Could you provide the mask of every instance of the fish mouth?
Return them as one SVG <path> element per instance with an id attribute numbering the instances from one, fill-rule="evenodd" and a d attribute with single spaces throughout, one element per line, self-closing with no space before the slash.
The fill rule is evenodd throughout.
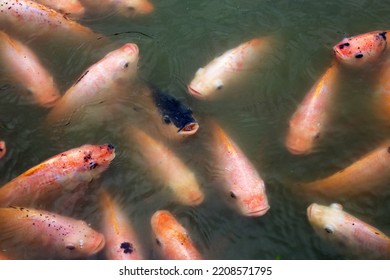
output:
<path id="1" fill-rule="evenodd" d="M 246 213 L 246 216 L 255 217 L 257 217 L 265 215 L 270 208 L 270 206 L 267 206 L 263 208 L 258 210 Z"/>
<path id="2" fill-rule="evenodd" d="M 307 216 L 310 221 L 312 216 L 312 211 L 313 205 L 312 203 L 307 209 Z"/>
<path id="3" fill-rule="evenodd" d="M 179 134 L 188 135 L 192 135 L 196 133 L 199 128 L 199 124 L 195 122 L 194 122 L 186 124 L 183 128 L 181 128 L 178 132 Z"/>
<path id="4" fill-rule="evenodd" d="M 94 254 L 95 254 L 99 252 L 104 248 L 106 243 L 105 240 L 104 236 L 102 234 L 101 237 L 100 241 L 97 245 L 96 249 L 91 253 Z"/>
<path id="5" fill-rule="evenodd" d="M 189 85 L 187 88 L 190 94 L 196 97 L 203 97 L 203 95 L 199 92 L 194 89 L 194 88 Z"/>

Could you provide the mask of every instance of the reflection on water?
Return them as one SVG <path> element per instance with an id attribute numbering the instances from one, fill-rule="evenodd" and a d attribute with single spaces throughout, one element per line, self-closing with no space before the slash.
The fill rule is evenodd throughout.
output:
<path id="1" fill-rule="evenodd" d="M 187 166 L 193 170 L 200 182 L 205 198 L 199 206 L 186 206 L 175 201 L 169 188 L 164 187 L 147 167 L 140 153 L 122 131 L 128 122 L 153 130 L 153 125 L 146 116 L 147 109 L 137 95 L 141 88 L 133 84 L 106 115 L 93 114 L 94 106 L 76 118 L 64 126 L 45 127 L 43 123 L 48 111 L 29 102 L 17 85 L 10 84 L 0 75 L 0 139 L 7 141 L 7 154 L 0 162 L 0 183 L 4 184 L 23 172 L 55 154 L 86 143 L 111 143 L 115 146 L 117 155 L 109 169 L 90 188 L 84 199 L 78 202 L 73 210 L 73 216 L 84 219 L 95 228 L 99 228 L 100 217 L 95 190 L 100 187 L 107 189 L 117 199 L 132 222 L 149 258 L 161 258 L 156 251 L 150 227 L 150 217 L 158 209 L 170 210 L 190 233 L 193 240 L 206 259 L 343 259 L 351 257 L 325 242 L 316 235 L 307 221 L 306 208 L 313 202 L 328 204 L 335 202 L 321 197 L 312 197 L 298 191 L 293 185 L 299 182 L 327 176 L 349 165 L 389 137 L 388 127 L 376 119 L 373 99 L 373 92 L 379 71 L 376 65 L 359 70 L 342 69 L 341 82 L 329 125 L 315 152 L 305 156 L 293 156 L 286 150 L 284 143 L 289 119 L 307 92 L 332 61 L 332 47 L 344 37 L 375 30 L 387 30 L 390 17 L 386 2 L 374 1 L 267 1 L 202 1 L 156 0 L 154 13 L 131 19 L 120 18 L 113 14 L 82 18 L 78 21 L 98 33 L 107 35 L 110 41 L 98 48 L 85 43 L 67 46 L 31 35 L 24 39 L 34 50 L 54 76 L 60 90 L 63 94 L 87 68 L 109 52 L 128 42 L 136 43 L 140 48 L 139 81 L 165 90 L 191 108 L 200 125 L 198 133 L 182 141 L 166 140 Z M 217 119 L 253 163 L 265 180 L 270 209 L 265 216 L 255 218 L 243 217 L 221 199 L 218 187 L 208 175 L 215 170 L 209 163 L 210 142 L 206 142 L 208 131 L 201 125 L 210 118 Z M 186 87 L 198 69 L 227 50 L 249 39 L 270 35 L 279 40 L 267 59 L 264 68 L 254 70 L 252 77 L 233 94 L 211 101 L 197 100 L 188 94 Z M 375 226 L 385 233 L 390 234 L 388 215 L 390 209 L 389 182 L 384 182 L 375 192 L 342 197 L 338 200 L 349 212 Z M 102 253 L 95 258 L 104 258 Z"/>

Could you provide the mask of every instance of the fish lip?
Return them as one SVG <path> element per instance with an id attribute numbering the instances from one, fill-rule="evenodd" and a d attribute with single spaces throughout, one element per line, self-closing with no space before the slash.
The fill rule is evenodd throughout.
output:
<path id="1" fill-rule="evenodd" d="M 192 88 L 190 84 L 187 88 L 190 94 L 197 97 L 203 97 L 203 96 L 200 92 L 196 91 L 193 87 Z"/>
<path id="2" fill-rule="evenodd" d="M 270 206 L 267 206 L 263 208 L 255 211 L 249 212 L 246 213 L 246 216 L 255 217 L 257 217 L 262 216 L 266 214 L 270 208 Z"/>
<path id="3" fill-rule="evenodd" d="M 290 146 L 287 146 L 288 151 L 292 154 L 295 155 L 305 155 L 309 153 L 309 151 L 307 150 L 298 149 Z"/>
<path id="4" fill-rule="evenodd" d="M 187 124 L 180 129 L 179 129 L 178 133 L 180 134 L 187 135 L 192 135 L 196 133 L 199 128 L 199 124 L 196 122 L 192 122 Z"/>
<path id="5" fill-rule="evenodd" d="M 106 244 L 105 238 L 103 235 L 102 238 L 100 242 L 96 248 L 92 253 L 93 254 L 95 254 L 99 252 L 104 248 Z"/>
<path id="6" fill-rule="evenodd" d="M 307 215 L 309 220 L 311 220 L 312 213 L 312 209 L 313 205 L 312 203 L 307 209 Z"/>

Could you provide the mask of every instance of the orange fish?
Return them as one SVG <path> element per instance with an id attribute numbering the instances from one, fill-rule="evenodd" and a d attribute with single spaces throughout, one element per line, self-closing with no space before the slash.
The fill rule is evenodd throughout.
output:
<path id="1" fill-rule="evenodd" d="M 342 63 L 349 66 L 358 67 L 372 63 L 378 60 L 378 59 L 383 53 L 386 48 L 387 44 L 386 31 L 374 31 L 366 33 L 347 38 L 345 38 L 334 46 L 333 49 L 334 54 L 337 60 Z"/>
<path id="2" fill-rule="evenodd" d="M 337 65 L 333 65 L 326 70 L 326 71 L 316 82 L 308 92 L 290 119 L 285 144 L 288 150 L 293 154 L 298 155 L 311 153 L 313 149 L 322 136 L 330 117 L 330 110 L 337 89 L 339 73 L 339 69 Z"/>
<path id="3" fill-rule="evenodd" d="M 204 196 L 199 183 L 194 173 L 174 152 L 170 147 L 142 130 L 134 126 L 128 126 L 126 129 L 127 138 L 134 140 L 137 148 L 145 162 L 151 174 L 157 180 L 161 181 L 163 185 L 169 187 L 176 199 L 181 203 L 188 205 L 198 205 L 203 202 Z"/>
<path id="4" fill-rule="evenodd" d="M 24 206 L 29 206 L 35 203 L 36 200 L 43 201 L 50 201 L 50 199 L 56 198 L 63 193 L 77 191 L 79 186 L 84 186 L 89 183 L 94 179 L 99 177 L 101 173 L 107 169 L 115 156 L 115 150 L 113 146 L 108 143 L 103 145 L 84 145 L 80 147 L 69 150 L 52 157 L 27 171 L 10 181 L 0 188 L 0 207 L 6 207 L 11 205 Z"/>
<path id="5" fill-rule="evenodd" d="M 217 122 L 213 121 L 211 127 L 211 132 L 213 139 L 211 147 L 216 162 L 215 166 L 216 170 L 213 175 L 222 180 L 222 186 L 227 200 L 238 208 L 240 213 L 246 216 L 258 217 L 264 215 L 270 208 L 266 194 L 265 183 L 256 169 L 238 145 L 234 142 Z"/>
<path id="6" fill-rule="evenodd" d="M 6 145 L 5 141 L 0 141 L 0 159 L 4 157 L 6 153 Z"/>
<path id="7" fill-rule="evenodd" d="M 347 167 L 325 178 L 321 179 L 301 185 L 301 186 L 305 191 L 319 193 L 325 196 L 335 197 L 344 194 L 351 195 L 366 191 L 372 191 L 373 187 L 377 186 L 386 181 L 390 180 L 390 141 L 387 141 L 372 151 L 364 155 L 358 160 Z"/>
<path id="8" fill-rule="evenodd" d="M 17 82 L 25 88 L 31 93 L 35 103 L 43 107 L 53 107 L 60 98 L 61 97 L 53 77 L 43 65 L 35 54 L 30 48 L 18 41 L 9 37 L 6 33 L 0 31 L 0 62 L 6 71 L 11 80 Z"/>
<path id="9" fill-rule="evenodd" d="M 386 124 L 390 123 L 390 56 L 387 56 L 384 62 L 381 66 L 380 71 L 378 75 L 378 80 L 374 87 L 374 97 L 375 111 L 379 119 L 383 120 Z"/>
<path id="10" fill-rule="evenodd" d="M 148 0 L 104 0 L 100 1 L 90 0 L 79 0 L 86 8 L 89 14 L 106 14 L 110 12 L 114 12 L 118 14 L 123 17 L 132 17 L 136 16 L 149 14 L 154 11 L 154 5 Z"/>
<path id="11" fill-rule="evenodd" d="M 120 207 L 116 201 L 110 196 L 108 192 L 103 191 L 101 195 L 102 223 L 102 232 L 106 239 L 105 252 L 106 258 L 110 260 L 129 260 L 144 259 L 141 247 L 138 241 L 134 230 L 125 212 Z"/>
<path id="12" fill-rule="evenodd" d="M 103 104 L 123 91 L 130 81 L 136 78 L 139 56 L 139 50 L 137 45 L 132 43 L 126 43 L 121 47 L 108 53 L 101 59 L 86 70 L 66 93 L 62 97 L 49 113 L 46 120 L 50 123 L 58 121 L 67 121 L 81 109 L 89 105 Z"/>
<path id="13" fill-rule="evenodd" d="M 51 8 L 65 15 L 70 18 L 74 19 L 78 19 L 82 17 L 85 13 L 85 9 L 78 0 L 33 0 L 36 2 Z"/>
<path id="14" fill-rule="evenodd" d="M 194 77 L 188 86 L 189 93 L 193 96 L 200 99 L 213 99 L 227 91 L 231 91 L 237 83 L 240 83 L 247 72 L 258 64 L 260 57 L 264 57 L 266 53 L 271 47 L 271 40 L 268 36 L 264 38 L 256 38 L 241 44 L 234 48 L 227 51 L 207 64 L 205 67 L 198 69 Z"/>
<path id="15" fill-rule="evenodd" d="M 169 211 L 165 210 L 158 210 L 152 215 L 151 220 L 151 224 L 152 230 L 156 238 L 157 245 L 161 251 L 161 254 L 164 259 L 175 260 L 199 260 L 203 258 L 200 253 L 191 239 L 187 231 L 176 219 Z"/>
<path id="16" fill-rule="evenodd" d="M 33 1 L 23 0 L 0 0 L 0 27 L 3 31 L 10 32 L 14 32 L 24 37 L 38 36 L 43 39 L 52 40 L 59 40 L 63 43 L 88 43 L 100 45 L 108 41 L 101 35 L 94 32 L 87 27 L 80 24 L 61 13 Z"/>
<path id="17" fill-rule="evenodd" d="M 370 225 L 344 211 L 340 204 L 334 203 L 329 206 L 326 206 L 313 203 L 307 209 L 308 220 L 317 234 L 322 238 L 332 243 L 341 245 L 345 250 L 359 258 L 365 259 L 370 258 L 376 259 L 381 258 L 390 259 L 390 238 L 377 229 Z"/>
<path id="18" fill-rule="evenodd" d="M 29 208 L 12 207 L 0 208 L 0 250 L 7 252 L 12 256 L 29 259 L 34 258 L 46 258 L 77 259 L 86 258 L 99 252 L 104 247 L 105 243 L 104 236 L 88 226 L 86 222 L 46 211 Z"/>

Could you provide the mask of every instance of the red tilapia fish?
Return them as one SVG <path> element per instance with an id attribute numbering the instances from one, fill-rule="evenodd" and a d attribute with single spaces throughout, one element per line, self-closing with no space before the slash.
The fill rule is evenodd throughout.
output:
<path id="1" fill-rule="evenodd" d="M 78 19 L 82 17 L 85 13 L 85 9 L 78 0 L 33 0 L 36 2 L 51 8 L 63 14 L 67 17 L 74 19 Z"/>
<path id="2" fill-rule="evenodd" d="M 345 38 L 334 46 L 333 49 L 334 54 L 338 61 L 346 65 L 354 67 L 360 67 L 376 61 L 383 53 L 387 45 L 386 31 L 375 31 L 366 33 L 347 38 Z"/>
<path id="3" fill-rule="evenodd" d="M 128 126 L 126 129 L 127 138 L 135 142 L 137 149 L 141 155 L 145 162 L 145 164 L 153 177 L 171 190 L 177 201 L 183 204 L 195 206 L 201 204 L 205 198 L 194 172 L 190 169 L 170 147 L 161 141 L 142 130 L 134 126 Z"/>
<path id="4" fill-rule="evenodd" d="M 53 107 L 60 98 L 61 97 L 53 77 L 43 65 L 35 54 L 30 48 L 18 41 L 9 37 L 6 33 L 0 31 L 0 63 L 5 70 L 8 77 L 11 82 L 16 82 L 31 93 L 35 103 L 43 107 Z"/>
<path id="5" fill-rule="evenodd" d="M 370 225 L 344 211 L 341 205 L 334 203 L 329 206 L 325 206 L 314 203 L 307 208 L 307 213 L 308 219 L 315 232 L 324 239 L 336 245 L 337 244 L 343 246 L 342 249 L 358 258 L 365 259 L 370 258 L 375 259 L 382 258 L 386 259 L 390 258 L 390 238 L 377 229 Z"/>
<path id="6" fill-rule="evenodd" d="M 49 113 L 47 117 L 48 123 L 67 121 L 74 115 L 83 108 L 89 105 L 95 105 L 111 99 L 118 95 L 131 80 L 136 78 L 139 56 L 139 50 L 137 44 L 127 43 L 121 47 L 108 53 L 96 63 L 89 67 L 67 91 Z"/>
<path id="7" fill-rule="evenodd" d="M 89 183 L 94 179 L 99 177 L 101 173 L 107 169 L 115 156 L 115 148 L 110 144 L 102 145 L 86 145 L 66 151 L 51 158 L 28 170 L 4 185 L 0 189 L 0 207 L 6 207 L 11 205 L 24 206 L 34 205 L 35 202 L 50 198 L 56 198 L 64 193 L 71 193 L 78 190 L 78 187 L 83 186 Z"/>
<path id="8" fill-rule="evenodd" d="M 373 191 L 373 187 L 377 186 L 385 182 L 390 180 L 390 141 L 386 141 L 374 150 L 364 155 L 358 160 L 342 170 L 335 173 L 327 177 L 312 182 L 301 184 L 301 186 L 305 192 L 312 193 L 318 193 L 324 196 L 333 197 L 344 195 L 354 195 L 362 192 Z"/>
<path id="9" fill-rule="evenodd" d="M 106 14 L 112 12 L 114 12 L 123 17 L 131 17 L 148 14 L 152 13 L 154 9 L 154 5 L 148 0 L 104 0 L 100 1 L 92 0 L 79 0 L 85 6 L 88 13 L 91 14 Z"/>
<path id="10" fill-rule="evenodd" d="M 316 82 L 307 93 L 303 100 L 299 105 L 289 121 L 289 125 L 286 137 L 285 144 L 290 153 L 297 155 L 311 153 L 317 143 L 323 135 L 323 132 L 330 118 L 330 112 L 339 81 L 339 68 L 337 65 L 333 65 L 326 70 L 326 71 Z"/>
<path id="11" fill-rule="evenodd" d="M 2 140 L 0 142 L 0 159 L 4 157 L 6 153 L 6 142 Z"/>
<path id="12" fill-rule="evenodd" d="M 29 208 L 12 207 L 0 208 L 0 250 L 4 251 L 17 258 L 29 259 L 34 258 L 75 259 L 86 258 L 99 252 L 104 247 L 105 243 L 104 236 L 88 226 L 86 222 L 46 211 Z"/>
<path id="13" fill-rule="evenodd" d="M 129 260 L 144 259 L 140 244 L 137 239 L 135 232 L 128 218 L 119 205 L 110 195 L 107 191 L 103 191 L 101 195 L 102 228 L 102 232 L 105 237 L 106 243 L 104 251 L 107 259 L 112 260 Z"/>
<path id="14" fill-rule="evenodd" d="M 375 112 L 378 118 L 388 124 L 390 123 L 390 56 L 387 56 L 383 64 L 378 75 L 378 80 L 374 87 L 374 96 Z"/>
<path id="15" fill-rule="evenodd" d="M 152 215 L 151 220 L 151 224 L 152 230 L 156 238 L 156 243 L 160 250 L 161 255 L 164 259 L 175 260 L 199 260 L 203 258 L 191 239 L 187 231 L 176 219 L 169 211 L 165 210 L 158 210 Z"/>
<path id="16" fill-rule="evenodd" d="M 218 179 L 227 199 L 237 207 L 240 213 L 246 216 L 258 217 L 266 214 L 270 208 L 267 198 L 265 184 L 259 173 L 237 144 L 231 139 L 221 126 L 214 121 L 211 121 L 211 133 L 213 138 L 212 151 L 216 162 L 215 166 L 216 170 L 213 175 Z"/>
<path id="17" fill-rule="evenodd" d="M 24 37 L 31 37 L 32 35 L 49 40 L 60 40 L 65 43 L 71 42 L 72 43 L 84 43 L 101 44 L 106 41 L 103 36 L 94 32 L 87 27 L 80 24 L 75 21 L 68 18 L 63 14 L 33 1 L 23 0 L 0 0 L 0 28 L 7 32 L 14 32 Z"/>
<path id="18" fill-rule="evenodd" d="M 188 88 L 189 93 L 193 96 L 200 99 L 213 99 L 227 91 L 231 90 L 236 84 L 240 82 L 248 71 L 249 70 L 255 68 L 259 61 L 271 47 L 271 37 L 266 37 L 264 38 L 255 38 L 227 51 L 220 56 L 214 59 L 203 68 L 199 68 L 191 82 L 189 83 Z"/>

